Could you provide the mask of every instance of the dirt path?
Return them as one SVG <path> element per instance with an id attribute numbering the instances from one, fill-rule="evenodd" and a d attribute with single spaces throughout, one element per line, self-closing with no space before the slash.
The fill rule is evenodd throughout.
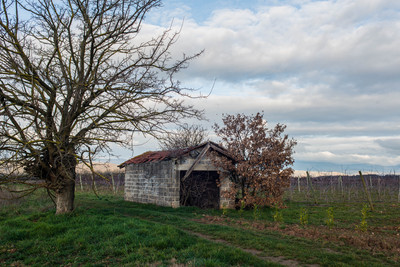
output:
<path id="1" fill-rule="evenodd" d="M 265 223 L 251 222 L 243 220 L 230 219 L 219 216 L 213 216 L 205 215 L 200 219 L 196 219 L 195 221 L 206 224 L 214 224 L 239 227 L 245 229 L 260 230 L 262 231 L 267 230 L 279 232 L 285 235 L 298 237 L 313 240 L 322 240 L 336 244 L 342 245 L 341 244 L 350 246 L 365 250 L 369 250 L 372 253 L 385 253 L 392 261 L 398 261 L 400 256 L 400 244 L 399 233 L 388 233 L 387 230 L 396 231 L 400 231 L 400 226 L 393 227 L 387 226 L 381 229 L 376 227 L 374 228 L 370 227 L 370 230 L 365 232 L 357 231 L 353 229 L 335 228 L 332 230 L 323 226 L 314 226 L 302 227 L 298 225 L 288 225 L 284 228 L 281 228 L 274 224 L 266 225 Z M 329 249 L 325 249 L 332 253 L 341 254 L 340 252 Z"/>
<path id="2" fill-rule="evenodd" d="M 230 243 L 225 240 L 215 238 L 211 236 L 200 233 L 185 229 L 179 228 L 178 229 L 188 234 L 197 236 L 197 237 L 208 240 L 208 241 L 217 243 L 242 250 L 244 252 L 249 253 L 262 260 L 265 261 L 281 264 L 281 265 L 291 267 L 303 266 L 314 267 L 319 267 L 320 265 L 315 264 L 309 265 L 311 264 L 302 264 L 295 260 L 285 258 L 281 256 L 276 257 L 272 256 L 267 256 L 263 255 L 263 252 L 255 249 L 243 248 L 236 245 Z M 143 218 L 139 216 L 132 216 L 131 214 L 127 214 L 123 213 L 124 216 L 131 217 L 135 217 L 148 222 L 154 222 L 154 221 Z M 170 226 L 169 224 L 165 224 L 160 222 L 156 222 L 161 224 Z"/>
<path id="3" fill-rule="evenodd" d="M 182 230 L 185 232 L 189 234 L 194 235 L 206 240 L 217 243 L 222 244 L 239 249 L 247 253 L 249 253 L 257 257 L 262 260 L 280 264 L 284 266 L 292 267 L 299 266 L 304 266 L 317 267 L 320 266 L 315 264 L 311 265 L 303 265 L 299 262 L 295 260 L 287 259 L 281 256 L 278 257 L 268 256 L 263 255 L 263 252 L 258 250 L 254 249 L 243 248 L 232 244 L 222 239 L 216 239 L 211 236 L 206 235 L 199 233 L 187 230 Z"/>

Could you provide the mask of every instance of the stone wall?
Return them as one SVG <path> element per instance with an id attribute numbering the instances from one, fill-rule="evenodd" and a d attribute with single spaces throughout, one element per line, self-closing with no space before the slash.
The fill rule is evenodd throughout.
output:
<path id="1" fill-rule="evenodd" d="M 143 203 L 150 203 L 162 206 L 179 207 L 179 177 L 175 169 L 175 162 L 172 160 L 166 161 L 153 162 L 138 164 L 131 164 L 125 167 L 126 168 L 125 181 L 125 200 Z"/>
<path id="2" fill-rule="evenodd" d="M 228 179 L 230 178 L 225 178 L 220 181 L 220 208 L 234 208 L 235 206 L 235 201 L 229 198 L 224 197 L 223 191 L 224 192 L 229 191 L 232 184 L 232 182 Z"/>
<path id="3" fill-rule="evenodd" d="M 162 206 L 176 207 L 180 207 L 180 171 L 188 170 L 193 163 L 197 155 L 184 157 L 177 160 L 169 160 L 152 162 L 137 164 L 130 164 L 125 167 L 125 200 L 141 203 L 150 203 Z M 198 163 L 194 169 L 194 171 L 215 171 L 217 170 L 207 155 Z M 234 208 L 234 201 L 226 198 L 220 194 L 220 208 Z M 228 189 L 232 185 L 228 178 L 221 181 L 220 193 Z"/>

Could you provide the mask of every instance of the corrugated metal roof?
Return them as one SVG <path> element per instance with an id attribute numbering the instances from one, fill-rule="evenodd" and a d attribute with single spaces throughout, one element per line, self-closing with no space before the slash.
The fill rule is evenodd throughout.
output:
<path id="1" fill-rule="evenodd" d="M 171 159 L 172 158 L 178 158 L 192 151 L 205 146 L 209 144 L 213 145 L 211 147 L 218 151 L 220 153 L 226 155 L 224 156 L 228 156 L 225 150 L 220 146 L 212 142 L 206 142 L 206 143 L 196 146 L 174 150 L 160 151 L 149 151 L 135 157 L 119 165 L 120 169 L 130 164 L 137 164 L 149 162 L 154 162 Z"/>

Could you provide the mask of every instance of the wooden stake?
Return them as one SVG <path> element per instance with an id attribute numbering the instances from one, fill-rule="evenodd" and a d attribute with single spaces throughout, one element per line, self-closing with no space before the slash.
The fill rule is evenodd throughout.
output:
<path id="1" fill-rule="evenodd" d="M 399 186 L 398 197 L 398 202 L 400 202 L 400 175 L 399 175 L 398 179 L 399 183 L 398 181 Z M 395 171 L 394 172 L 394 176 L 396 176 Z"/>
<path id="2" fill-rule="evenodd" d="M 371 210 L 372 211 L 374 211 L 372 200 L 367 188 L 366 183 L 361 171 L 359 171 L 359 174 L 363 184 L 364 190 L 368 200 Z"/>
<path id="3" fill-rule="evenodd" d="M 342 176 L 339 176 L 338 180 L 339 182 L 339 189 L 341 193 L 342 196 L 344 196 L 343 187 L 343 180 Z"/>
<path id="4" fill-rule="evenodd" d="M 112 190 L 115 195 L 116 192 L 115 184 L 113 172 L 110 172 L 112 181 Z"/>
<path id="5" fill-rule="evenodd" d="M 80 183 L 81 191 L 83 191 L 82 177 L 82 173 L 79 174 L 80 179 Z"/>
<path id="6" fill-rule="evenodd" d="M 298 192 L 301 192 L 300 181 L 300 177 L 297 177 Z M 399 198 L 400 196 L 400 184 L 399 186 Z"/>
<path id="7" fill-rule="evenodd" d="M 317 201 L 314 190 L 313 189 L 312 182 L 310 178 L 309 172 L 308 171 L 306 172 L 307 176 L 307 181 L 311 191 L 312 195 L 314 199 L 314 203 L 317 204 L 318 204 Z"/>

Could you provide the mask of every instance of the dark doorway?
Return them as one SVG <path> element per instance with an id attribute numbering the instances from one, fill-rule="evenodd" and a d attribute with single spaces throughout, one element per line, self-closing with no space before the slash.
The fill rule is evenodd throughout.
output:
<path id="1" fill-rule="evenodd" d="M 180 206 L 196 206 L 202 208 L 213 208 L 218 209 L 220 200 L 219 188 L 217 185 L 217 181 L 219 177 L 218 173 L 215 171 L 193 171 L 190 176 L 186 178 L 184 182 L 181 182 L 180 191 Z M 180 178 L 182 179 L 187 171 L 180 171 Z"/>

